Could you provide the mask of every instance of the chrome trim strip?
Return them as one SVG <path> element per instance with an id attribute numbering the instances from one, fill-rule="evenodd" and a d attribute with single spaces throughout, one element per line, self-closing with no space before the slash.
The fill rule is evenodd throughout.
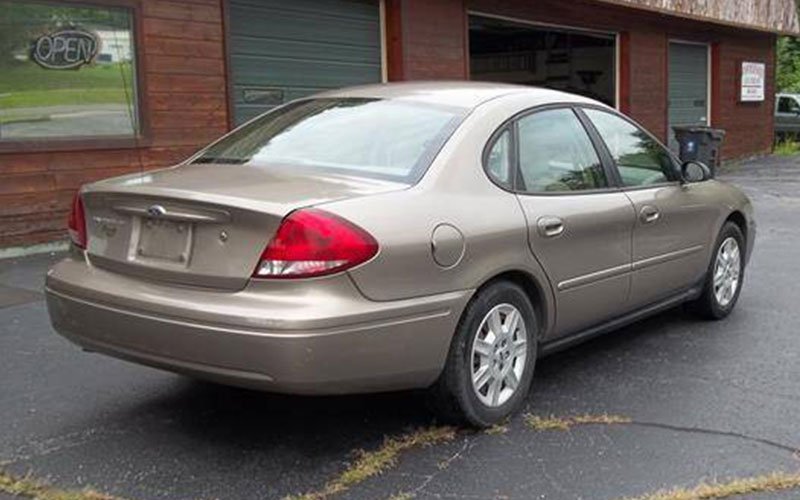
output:
<path id="1" fill-rule="evenodd" d="M 190 210 L 179 208 L 171 208 L 167 205 L 164 209 L 164 213 L 157 216 L 157 218 L 178 221 L 209 223 L 222 223 L 229 222 L 231 217 L 228 212 L 220 210 Z M 147 207 L 123 204 L 115 204 L 111 207 L 114 212 L 141 217 L 153 217 Z"/>
<path id="2" fill-rule="evenodd" d="M 670 261 L 679 259 L 700 251 L 705 247 L 702 245 L 695 246 L 663 254 L 633 262 L 632 267 L 633 271 L 635 271 L 660 264 Z"/>
<path id="3" fill-rule="evenodd" d="M 630 264 L 626 264 L 602 270 L 573 278 L 558 283 L 558 290 L 563 291 L 589 284 L 598 281 L 630 273 L 632 268 Z"/>
<path id="4" fill-rule="evenodd" d="M 593 283 L 599 281 L 619 276 L 649 267 L 685 257 L 700 251 L 705 247 L 702 245 L 695 246 L 675 251 L 636 261 L 631 264 L 627 264 L 605 269 L 559 282 L 557 286 L 559 291 L 564 291 Z"/>

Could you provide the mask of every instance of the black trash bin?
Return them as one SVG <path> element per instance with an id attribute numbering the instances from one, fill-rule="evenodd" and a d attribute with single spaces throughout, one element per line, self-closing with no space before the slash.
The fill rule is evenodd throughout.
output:
<path id="1" fill-rule="evenodd" d="M 696 160 L 705 163 L 715 173 L 721 162 L 721 145 L 725 135 L 725 130 L 702 126 L 679 126 L 673 128 L 680 147 L 679 157 L 683 161 Z"/>

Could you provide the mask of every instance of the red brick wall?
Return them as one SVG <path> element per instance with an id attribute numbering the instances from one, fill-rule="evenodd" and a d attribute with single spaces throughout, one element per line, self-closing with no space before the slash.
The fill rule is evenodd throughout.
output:
<path id="1" fill-rule="evenodd" d="M 113 150 L 60 151 L 27 153 L 0 153 L 0 248 L 40 243 L 65 237 L 65 221 L 74 190 L 83 183 L 107 177 L 174 164 L 227 130 L 227 112 L 224 47 L 221 0 L 141 0 L 141 7 L 144 47 L 139 47 L 137 55 L 140 70 L 145 72 L 146 109 L 141 110 L 149 117 L 151 130 L 148 147 Z"/>
<path id="2" fill-rule="evenodd" d="M 466 12 L 463 0 L 401 0 L 403 48 L 402 52 L 404 80 L 463 79 L 467 77 L 468 61 L 466 50 Z"/>
<path id="3" fill-rule="evenodd" d="M 717 104 L 712 115 L 712 125 L 726 129 L 727 133 L 723 145 L 723 155 L 727 158 L 745 157 L 771 151 L 773 137 L 775 81 L 773 77 L 775 73 L 775 50 L 776 40 L 774 35 L 753 34 L 749 37 L 726 37 L 715 47 L 715 52 L 719 53 L 717 78 L 718 82 L 714 100 Z M 742 61 L 762 62 L 766 63 L 767 82 L 765 91 L 766 101 L 762 103 L 739 103 L 740 81 L 740 69 Z"/>

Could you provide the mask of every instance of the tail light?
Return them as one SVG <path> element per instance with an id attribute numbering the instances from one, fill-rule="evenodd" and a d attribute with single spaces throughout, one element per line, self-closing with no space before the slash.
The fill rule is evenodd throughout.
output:
<path id="1" fill-rule="evenodd" d="M 257 278 L 274 278 L 283 279 L 317 277 L 343 271 L 371 259 L 378 252 L 378 245 L 372 236 L 362 229 L 336 215 L 317 209 L 305 209 L 293 212 L 283 220 L 276 233 L 263 252 L 253 276 Z"/>
<path id="2" fill-rule="evenodd" d="M 87 245 L 87 233 L 84 206 L 79 192 L 74 195 L 71 212 L 68 219 L 68 233 L 73 244 L 82 249 L 85 249 Z"/>

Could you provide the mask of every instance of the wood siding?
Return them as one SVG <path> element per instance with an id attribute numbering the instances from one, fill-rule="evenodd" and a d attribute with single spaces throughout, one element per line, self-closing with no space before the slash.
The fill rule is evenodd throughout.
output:
<path id="1" fill-rule="evenodd" d="M 148 116 L 151 130 L 139 148 L 13 153 L 0 153 L 0 248 L 33 244 L 64 238 L 67 214 L 75 190 L 84 183 L 108 177 L 171 165 L 185 158 L 227 130 L 227 111 L 224 48 L 221 0 L 142 0 L 140 10 L 143 45 L 136 48 L 140 71 L 144 72 L 144 90 L 146 105 L 142 112 Z"/>
<path id="2" fill-rule="evenodd" d="M 800 34 L 800 27 L 797 14 L 795 0 L 602 0 L 610 3 L 686 17 L 693 19 L 715 22 L 736 26 L 752 28 L 765 31 L 792 34 Z"/>

